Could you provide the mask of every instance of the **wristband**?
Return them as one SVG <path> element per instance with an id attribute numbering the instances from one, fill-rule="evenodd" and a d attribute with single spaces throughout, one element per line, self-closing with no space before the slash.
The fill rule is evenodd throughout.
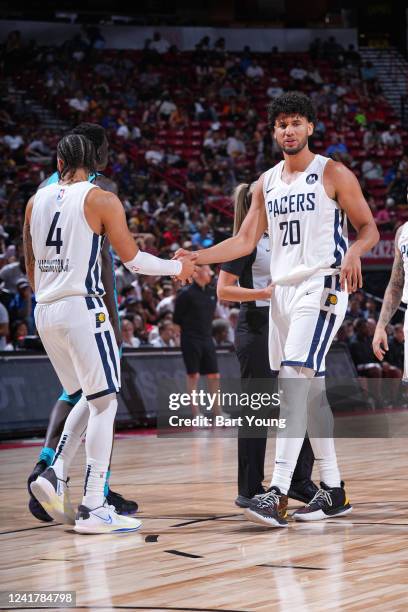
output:
<path id="1" fill-rule="evenodd" d="M 139 250 L 135 257 L 131 260 L 123 263 L 131 273 L 157 276 L 161 275 L 168 276 L 178 276 L 182 270 L 182 263 L 177 260 L 165 260 L 145 252 Z"/>

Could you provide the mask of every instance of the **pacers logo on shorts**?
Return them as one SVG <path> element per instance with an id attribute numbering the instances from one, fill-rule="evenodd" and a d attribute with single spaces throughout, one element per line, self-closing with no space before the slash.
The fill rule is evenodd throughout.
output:
<path id="1" fill-rule="evenodd" d="M 96 328 L 98 328 L 105 322 L 106 318 L 105 314 L 102 311 L 101 313 L 97 313 L 95 314 L 96 320 Z"/>
<path id="2" fill-rule="evenodd" d="M 326 306 L 335 305 L 338 303 L 338 299 L 336 295 L 331 293 L 329 294 L 328 295 L 326 301 Z"/>

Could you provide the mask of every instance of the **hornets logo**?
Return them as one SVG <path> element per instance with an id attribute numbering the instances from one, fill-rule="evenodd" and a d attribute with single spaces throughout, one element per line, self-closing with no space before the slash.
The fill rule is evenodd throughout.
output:
<path id="1" fill-rule="evenodd" d="M 106 318 L 105 314 L 102 311 L 101 313 L 97 313 L 95 314 L 96 320 L 96 328 L 98 328 L 105 322 Z"/>

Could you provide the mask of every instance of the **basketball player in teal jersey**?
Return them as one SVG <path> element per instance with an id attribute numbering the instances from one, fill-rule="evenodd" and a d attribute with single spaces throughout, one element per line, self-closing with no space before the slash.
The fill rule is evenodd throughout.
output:
<path id="1" fill-rule="evenodd" d="M 30 494 L 29 509 L 35 518 L 48 523 L 53 520 L 31 493 L 30 485 L 52 462 L 55 454 L 55 450 L 67 417 L 73 407 L 81 397 L 81 390 L 72 397 L 63 390 L 51 413 L 44 444 L 39 456 L 39 460 L 28 478 L 28 489 Z M 104 128 L 98 124 L 82 123 L 73 129 L 71 133 L 82 135 L 88 138 L 93 144 L 96 150 L 98 159 L 97 172 L 89 176 L 88 180 L 105 190 L 117 194 L 117 184 L 98 172 L 106 168 L 108 161 L 108 143 Z M 101 279 L 106 292 L 103 299 L 108 310 L 110 319 L 118 346 L 121 346 L 121 335 L 113 260 L 109 241 L 105 239 L 102 251 L 102 264 Z M 119 514 L 129 515 L 137 512 L 138 506 L 136 502 L 124 499 L 121 495 L 110 490 L 108 478 L 105 487 L 105 494 L 109 504 L 114 506 Z M 40 184 L 39 188 L 59 182 L 58 171 L 54 173 Z"/>

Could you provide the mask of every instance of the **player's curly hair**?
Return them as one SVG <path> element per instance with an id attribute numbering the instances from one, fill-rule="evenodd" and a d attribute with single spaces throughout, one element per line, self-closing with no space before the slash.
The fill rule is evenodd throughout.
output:
<path id="1" fill-rule="evenodd" d="M 61 178 L 73 173 L 79 168 L 83 168 L 87 170 L 89 174 L 95 173 L 96 163 L 96 157 L 95 148 L 89 139 L 79 134 L 68 134 L 61 139 L 57 146 L 57 158 L 61 159 L 64 163 L 63 169 L 60 175 Z"/>
<path id="2" fill-rule="evenodd" d="M 268 122 L 270 129 L 273 129 L 275 124 L 276 119 L 280 114 L 289 115 L 293 115 L 297 114 L 305 118 L 311 123 L 316 124 L 316 111 L 310 98 L 303 93 L 290 91 L 292 92 L 286 92 L 273 99 L 271 103 L 268 106 Z"/>
<path id="3" fill-rule="evenodd" d="M 103 145 L 107 142 L 107 138 L 106 131 L 101 125 L 94 123 L 85 122 L 81 123 L 71 130 L 70 134 L 78 134 L 86 137 L 93 145 L 95 149 L 96 155 L 96 161 L 98 164 L 101 160 L 102 151 L 100 151 Z"/>

